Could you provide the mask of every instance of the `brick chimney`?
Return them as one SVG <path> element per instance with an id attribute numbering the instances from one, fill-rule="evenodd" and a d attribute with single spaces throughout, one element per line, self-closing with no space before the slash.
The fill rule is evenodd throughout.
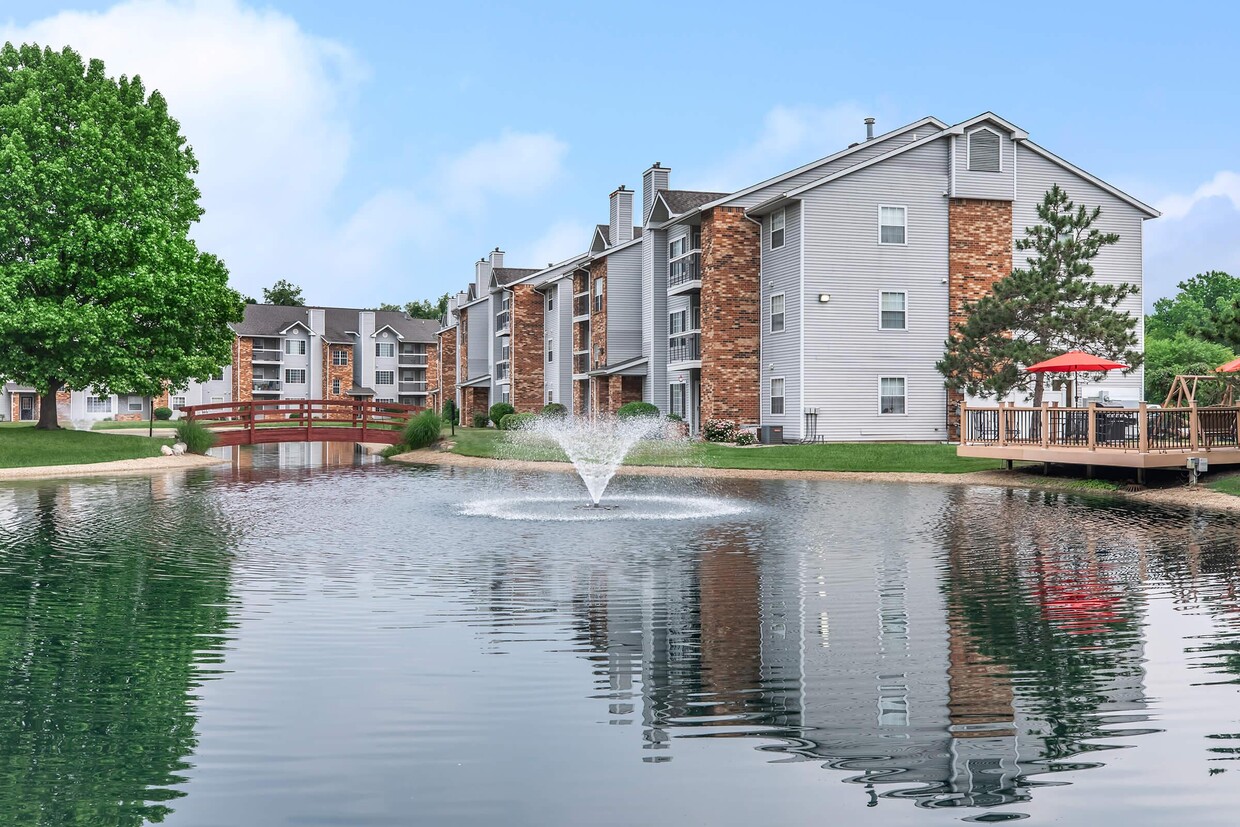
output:
<path id="1" fill-rule="evenodd" d="M 655 162 L 652 166 L 643 173 L 643 227 L 648 223 L 655 193 L 660 189 L 665 190 L 670 188 L 670 168 L 663 167 L 659 162 Z"/>
<path id="2" fill-rule="evenodd" d="M 613 245 L 621 244 L 633 239 L 633 192 L 621 184 L 610 196 L 609 242 Z"/>

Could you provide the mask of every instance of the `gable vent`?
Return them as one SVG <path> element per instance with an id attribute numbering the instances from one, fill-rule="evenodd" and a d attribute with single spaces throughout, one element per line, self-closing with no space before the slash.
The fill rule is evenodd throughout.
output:
<path id="1" fill-rule="evenodd" d="M 979 129 L 969 134 L 968 141 L 968 170 L 973 171 L 999 172 L 1001 168 L 1000 155 L 1000 136 L 987 129 Z"/>

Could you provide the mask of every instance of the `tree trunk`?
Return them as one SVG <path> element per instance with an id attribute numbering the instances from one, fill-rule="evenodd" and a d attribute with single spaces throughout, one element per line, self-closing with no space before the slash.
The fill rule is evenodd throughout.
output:
<path id="1" fill-rule="evenodd" d="M 51 377 L 47 383 L 46 391 L 41 395 L 39 419 L 34 428 L 41 430 L 55 430 L 59 429 L 57 405 L 57 394 L 63 386 L 63 381 Z"/>
<path id="2" fill-rule="evenodd" d="M 1032 403 L 1033 407 L 1040 408 L 1042 405 L 1044 394 L 1044 374 L 1038 373 L 1035 376 Z"/>

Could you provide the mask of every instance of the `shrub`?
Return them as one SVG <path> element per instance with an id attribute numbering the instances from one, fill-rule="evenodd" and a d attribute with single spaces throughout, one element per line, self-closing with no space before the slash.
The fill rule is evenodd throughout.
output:
<path id="1" fill-rule="evenodd" d="M 753 430 L 747 429 L 738 431 L 735 436 L 735 444 L 739 446 L 745 446 L 757 444 L 758 440 L 757 434 Z"/>
<path id="2" fill-rule="evenodd" d="M 491 406 L 489 412 L 489 419 L 498 428 L 502 429 L 501 422 L 504 416 L 511 414 L 516 412 L 514 407 L 508 403 L 500 402 Z"/>
<path id="3" fill-rule="evenodd" d="M 702 428 L 702 436 L 706 441 L 715 442 L 733 442 L 736 438 L 737 426 L 734 421 L 722 419 L 711 419 L 704 422 Z"/>
<path id="4" fill-rule="evenodd" d="M 460 413 L 456 406 L 454 401 L 449 400 L 444 403 L 441 416 L 444 421 L 449 424 L 456 425 L 460 425 Z"/>
<path id="5" fill-rule="evenodd" d="M 216 441 L 216 434 L 201 423 L 190 420 L 183 420 L 176 426 L 176 436 L 178 440 L 186 445 L 187 452 L 197 454 L 206 454 L 209 449 L 213 447 Z"/>
<path id="6" fill-rule="evenodd" d="M 658 407 L 650 403 L 641 401 L 634 401 L 623 405 L 616 411 L 616 416 L 621 419 L 625 419 L 639 417 L 657 417 L 660 413 Z"/>
<path id="7" fill-rule="evenodd" d="M 500 425 L 500 430 L 518 430 L 529 426 L 537 420 L 538 416 L 532 413 L 512 413 L 502 417 Z"/>
<path id="8" fill-rule="evenodd" d="M 562 403 L 552 403 L 545 405 L 541 412 L 542 416 L 550 418 L 566 418 L 568 414 L 568 409 Z"/>
<path id="9" fill-rule="evenodd" d="M 678 423 L 682 423 L 685 421 L 683 416 L 675 413 L 669 413 L 666 417 L 667 421 L 672 422 Z"/>
<path id="10" fill-rule="evenodd" d="M 403 443 L 410 449 L 417 449 L 426 447 L 439 440 L 444 424 L 443 420 L 434 410 L 426 409 L 409 418 L 402 431 Z"/>
<path id="11" fill-rule="evenodd" d="M 481 429 L 487 427 L 489 420 L 487 414 L 482 412 L 474 412 L 472 415 L 472 422 L 471 420 L 472 427 Z"/>
<path id="12" fill-rule="evenodd" d="M 167 420 L 171 419 L 173 412 L 171 408 L 161 406 L 154 408 L 153 412 L 154 418 L 160 420 Z"/>

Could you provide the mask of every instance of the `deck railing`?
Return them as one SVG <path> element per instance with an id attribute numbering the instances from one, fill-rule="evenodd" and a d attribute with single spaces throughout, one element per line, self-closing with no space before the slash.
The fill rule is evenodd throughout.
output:
<path id="1" fill-rule="evenodd" d="M 398 444 L 402 428 L 413 414 L 424 409 L 420 406 L 362 400 L 249 400 L 188 406 L 181 409 L 184 416 L 215 431 L 219 446 L 298 441 L 353 441 Z"/>
<path id="2" fill-rule="evenodd" d="M 1063 408 L 1046 404 L 1038 408 L 1007 405 L 992 407 L 962 406 L 961 440 L 964 445 L 1020 446 L 1149 452 L 1212 450 L 1216 448 L 1240 448 L 1240 406 L 1197 408 L 1151 408 L 1143 402 L 1135 408 L 1107 408 L 1091 405 L 1085 408 Z"/>

